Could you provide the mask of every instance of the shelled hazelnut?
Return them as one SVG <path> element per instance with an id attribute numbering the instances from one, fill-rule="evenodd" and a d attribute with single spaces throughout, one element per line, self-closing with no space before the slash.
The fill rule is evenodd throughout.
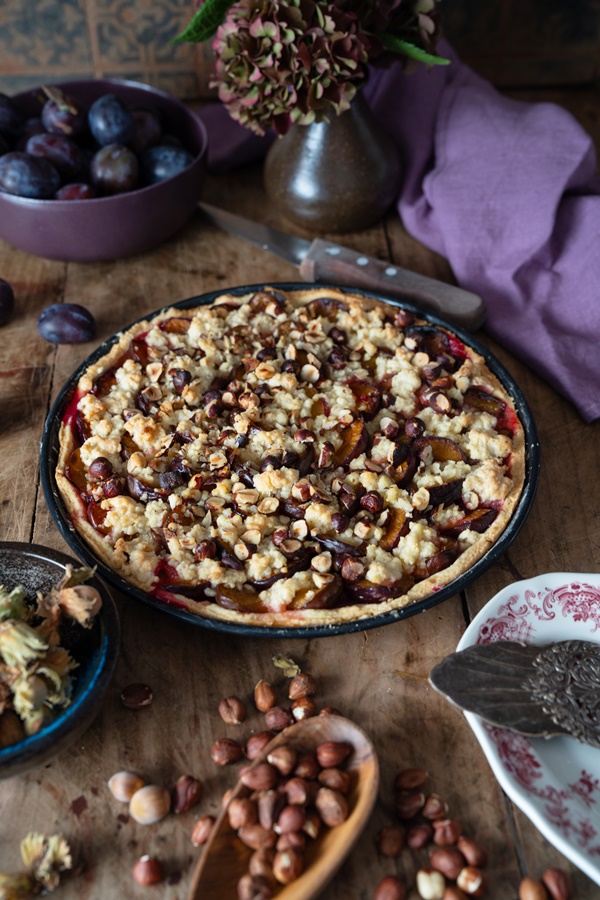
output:
<path id="1" fill-rule="evenodd" d="M 136 861 L 132 869 L 132 873 L 135 881 L 142 886 L 149 886 L 160 883 L 164 877 L 164 869 L 162 863 L 158 858 L 147 855 L 145 855 Z"/>

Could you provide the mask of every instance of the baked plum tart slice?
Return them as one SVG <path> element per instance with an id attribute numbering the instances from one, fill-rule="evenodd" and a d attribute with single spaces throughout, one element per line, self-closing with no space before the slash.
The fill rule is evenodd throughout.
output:
<path id="1" fill-rule="evenodd" d="M 124 332 L 106 355 L 85 370 L 61 425 L 57 483 L 74 526 L 104 563 L 139 589 L 202 616 L 269 627 L 335 624 L 379 615 L 426 597 L 468 570 L 499 538 L 511 518 L 524 484 L 524 433 L 512 399 L 479 355 L 450 330 L 418 319 L 411 312 L 334 289 L 315 287 L 287 292 L 267 287 L 244 297 L 225 293 L 212 306 L 162 311 Z"/>

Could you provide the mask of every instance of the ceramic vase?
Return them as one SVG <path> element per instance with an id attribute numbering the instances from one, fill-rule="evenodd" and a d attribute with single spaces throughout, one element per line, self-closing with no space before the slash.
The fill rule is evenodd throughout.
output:
<path id="1" fill-rule="evenodd" d="M 364 230 L 382 217 L 398 194 L 401 176 L 401 165 L 398 148 L 377 122 L 360 91 L 354 99 L 349 110 L 324 122 L 307 125 L 296 125 L 272 144 L 265 161 L 264 178 L 267 194 L 285 218 L 310 231 L 339 233 Z"/>

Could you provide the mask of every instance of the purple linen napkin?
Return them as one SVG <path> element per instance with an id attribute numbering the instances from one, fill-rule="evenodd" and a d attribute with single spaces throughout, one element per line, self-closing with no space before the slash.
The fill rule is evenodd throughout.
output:
<path id="1" fill-rule="evenodd" d="M 405 174 L 397 205 L 403 223 L 413 236 L 448 259 L 460 285 L 483 296 L 487 312 L 486 330 L 518 357 L 524 360 L 575 405 L 586 422 L 600 417 L 600 180 L 595 177 L 596 161 L 592 140 L 569 113 L 550 103 L 530 104 L 505 98 L 460 61 L 446 44 L 440 51 L 454 60 L 450 66 L 406 74 L 399 64 L 372 71 L 364 93 L 375 115 L 395 141 L 403 160 Z M 224 108 L 217 104 L 200 111 L 209 132 L 211 170 L 220 172 L 263 156 L 272 138 L 260 139 L 230 119 Z"/>

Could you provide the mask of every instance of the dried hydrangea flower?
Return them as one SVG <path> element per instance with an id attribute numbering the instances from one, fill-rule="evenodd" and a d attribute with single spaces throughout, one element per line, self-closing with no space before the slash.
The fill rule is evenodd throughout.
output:
<path id="1" fill-rule="evenodd" d="M 60 882 L 60 873 L 73 867 L 72 856 L 70 846 L 62 834 L 56 834 L 48 836 L 37 833 L 29 833 L 21 843 L 21 855 L 25 866 L 31 873 L 35 880 L 41 884 L 45 890 L 54 890 Z"/>
<path id="2" fill-rule="evenodd" d="M 10 874 L 0 873 L 0 900 L 24 900 L 31 897 L 34 892 L 37 892 L 37 886 L 35 880 L 28 872 Z"/>
<path id="3" fill-rule="evenodd" d="M 232 117 L 258 134 L 271 127 L 284 134 L 292 123 L 308 124 L 348 110 L 359 83 L 367 76 L 369 38 L 361 29 L 359 19 L 352 10 L 336 3 L 319 3 L 312 0 L 238 0 L 228 11 L 225 21 L 218 28 L 213 44 L 216 60 L 215 78 L 213 83 Z"/>
<path id="4" fill-rule="evenodd" d="M 9 619 L 0 624 L 0 654 L 7 666 L 25 670 L 33 661 L 42 657 L 48 648 L 48 643 L 29 625 L 20 621 Z"/>
<path id="5" fill-rule="evenodd" d="M 25 620 L 28 616 L 28 612 L 25 600 L 25 592 L 21 586 L 17 586 L 13 590 L 9 591 L 2 585 L 0 585 L 0 622 L 9 619 L 18 619 Z"/>

